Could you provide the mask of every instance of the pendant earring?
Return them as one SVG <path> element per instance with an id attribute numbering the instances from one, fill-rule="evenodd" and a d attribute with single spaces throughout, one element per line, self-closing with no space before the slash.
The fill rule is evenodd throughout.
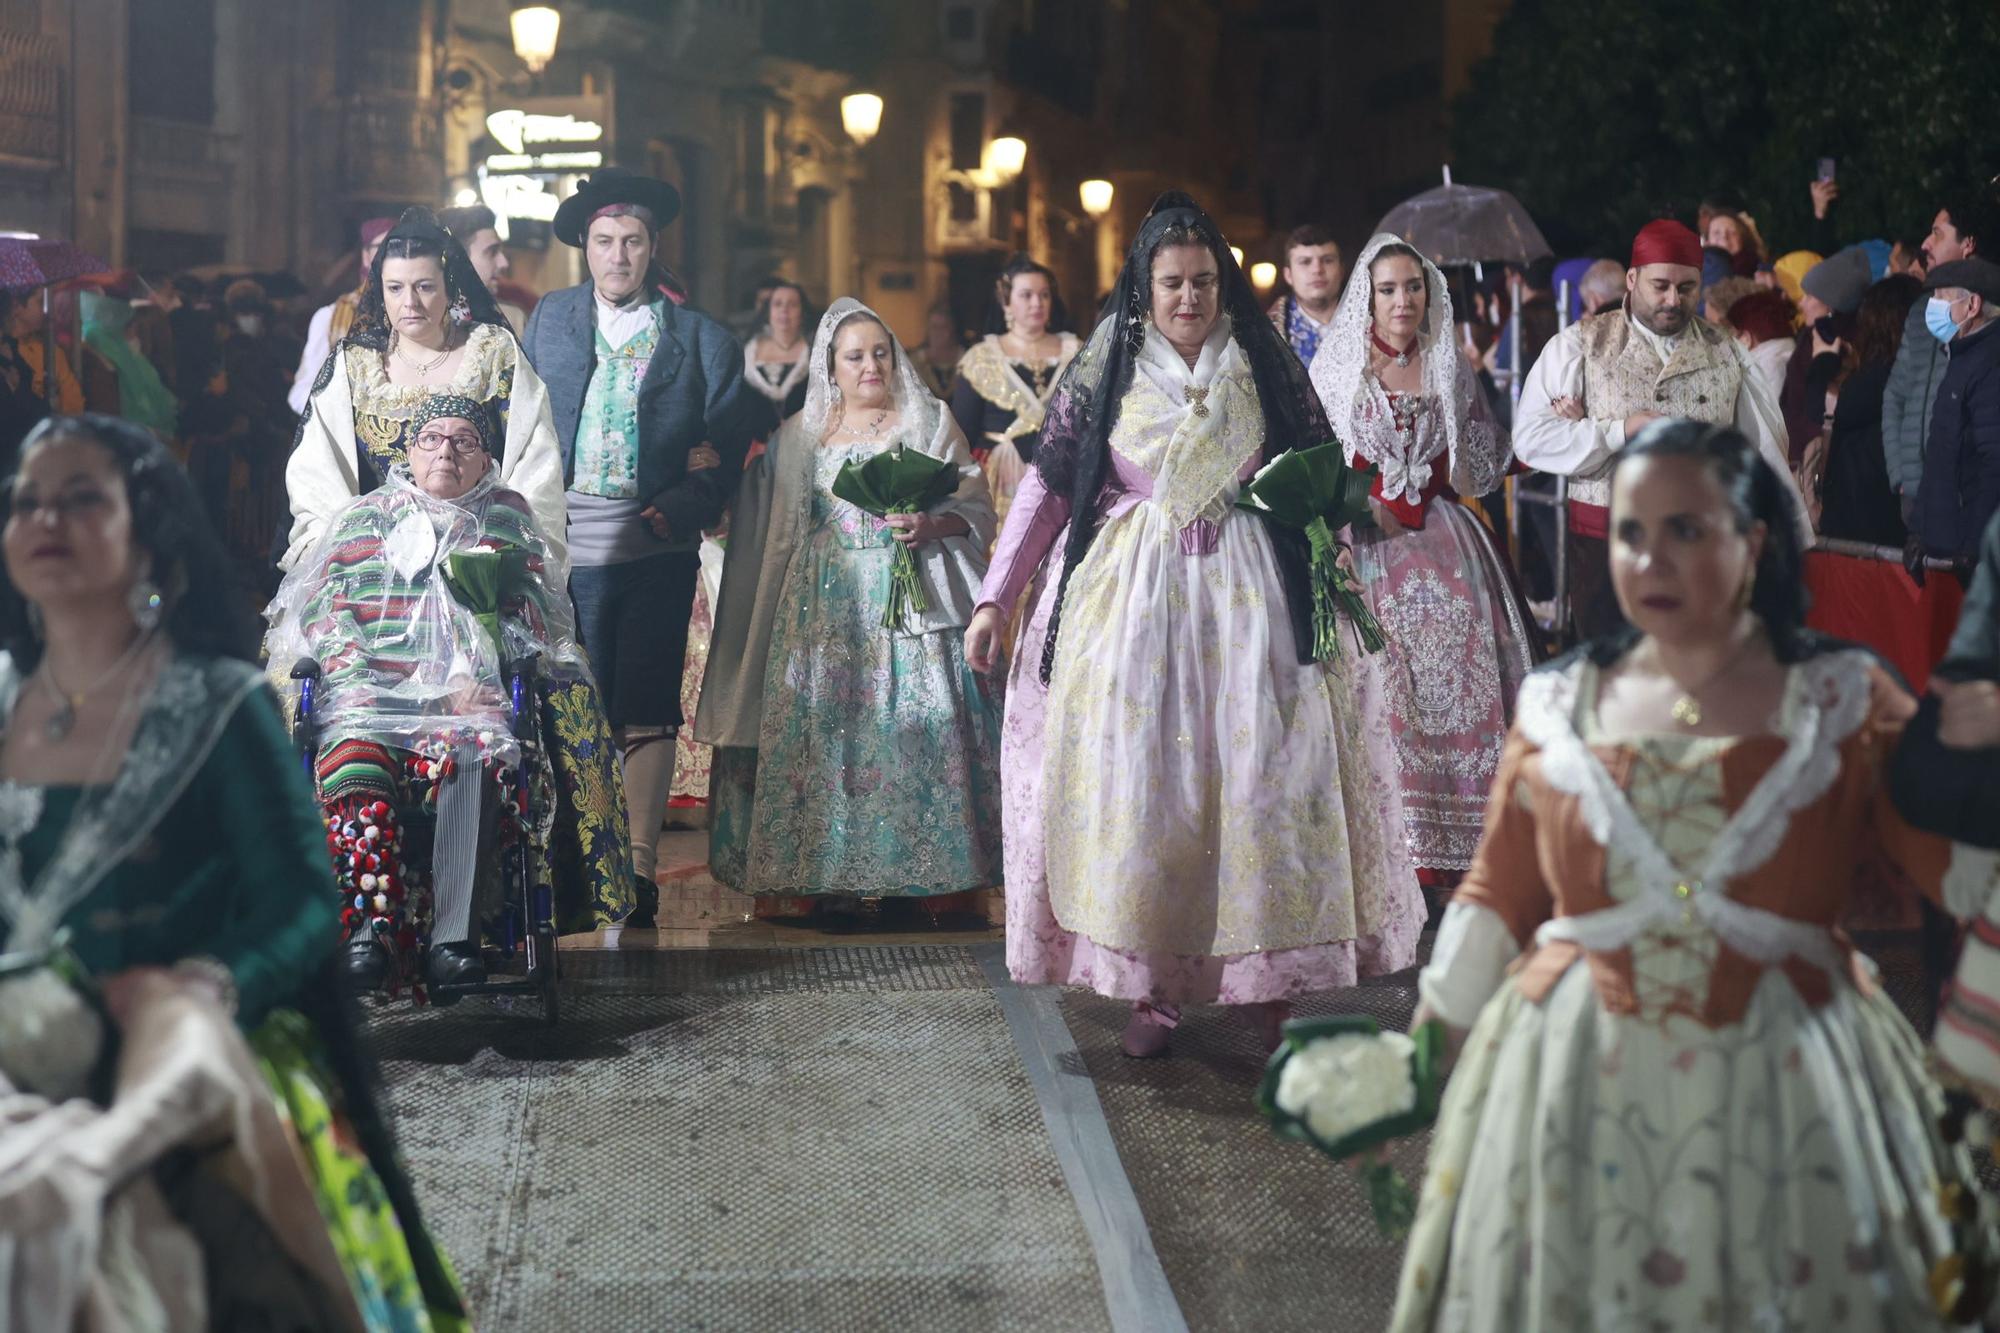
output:
<path id="1" fill-rule="evenodd" d="M 39 644 L 45 637 L 43 616 L 38 604 L 31 602 L 26 602 L 26 617 L 32 638 Z"/>
<path id="2" fill-rule="evenodd" d="M 1742 585 L 1737 600 L 1737 610 L 1743 610 L 1748 609 L 1752 601 L 1756 577 L 1756 573 L 1753 565 Z"/>
<path id="3" fill-rule="evenodd" d="M 128 609 L 135 623 L 142 632 L 149 632 L 157 628 L 163 617 L 164 603 L 160 587 L 149 578 L 143 577 L 134 582 L 128 591 L 126 600 Z"/>
<path id="4" fill-rule="evenodd" d="M 1003 317 L 1006 330 L 1010 334 L 1015 331 L 1015 320 L 1011 312 L 1003 312 Z"/>

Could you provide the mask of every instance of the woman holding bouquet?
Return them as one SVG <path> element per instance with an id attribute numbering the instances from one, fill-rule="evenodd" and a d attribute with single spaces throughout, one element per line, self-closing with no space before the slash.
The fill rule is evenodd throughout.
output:
<path id="1" fill-rule="evenodd" d="M 1532 663 L 1531 637 L 1504 564 L 1485 526 L 1456 500 L 1459 495 L 1482 496 L 1495 488 L 1510 462 L 1507 443 L 1466 360 L 1455 348 L 1452 303 L 1442 274 L 1399 237 L 1378 233 L 1362 251 L 1337 314 L 1311 365 L 1311 380 L 1351 463 L 1378 471 L 1370 504 L 1376 525 L 1356 532 L 1355 555 L 1366 597 L 1389 639 L 1385 670 L 1390 717 L 1414 862 L 1425 882 L 1452 885 L 1471 864 L 1515 694 Z"/>
<path id="2" fill-rule="evenodd" d="M 1018 981 L 1083 985 L 1134 1004 L 1123 1047 L 1132 1056 L 1161 1054 L 1185 1004 L 1251 1005 L 1270 1042 L 1291 998 L 1413 962 L 1423 910 L 1408 858 L 1375 662 L 1346 631 L 1337 664 L 1314 661 L 1308 544 L 1300 531 L 1237 510 L 1238 491 L 1282 451 L 1325 444 L 1332 437 L 1303 367 L 1268 320 L 1212 219 L 1178 191 L 1160 198 L 1138 234 L 1101 322 L 1057 390 L 966 638 L 975 668 L 994 669 L 1003 628 L 1046 555 L 1055 554 L 1020 643 L 1005 737 L 1009 969 Z"/>
<path id="3" fill-rule="evenodd" d="M 255 664 L 255 635 L 223 588 L 228 565 L 184 473 L 151 434 L 125 421 L 93 416 L 53 419 L 29 436 L 10 484 L 0 614 L 0 971 L 0 1326 L 31 1327 L 462 1329 L 463 1300 L 421 1222 L 376 1102 L 335 968 L 336 916 L 322 820 L 275 701 Z M 65 946 L 75 966 L 22 967 Z M 78 969 L 101 996 L 101 1009 L 80 1001 Z"/>
<path id="4" fill-rule="evenodd" d="M 762 512 L 746 512 L 740 496 L 724 567 L 713 645 L 695 724 L 697 739 L 717 746 L 711 778 L 711 865 L 717 880 L 749 894 L 928 897 L 989 887 L 1000 878 L 998 713 L 966 666 L 962 638 L 995 529 L 985 478 L 948 410 L 924 387 L 904 350 L 871 309 L 844 297 L 824 314 L 814 342 L 806 407 L 779 432 Z M 943 499 L 918 512 L 877 517 L 835 494 L 844 470 L 907 452 L 914 468 L 942 479 Z M 919 591 L 913 596 L 894 570 L 906 558 Z"/>
<path id="5" fill-rule="evenodd" d="M 2000 857 L 1914 830 L 1893 810 L 1882 778 L 1915 703 L 1872 653 L 1807 632 L 1790 488 L 1736 430 L 1676 419 L 1651 425 L 1618 453 L 1611 480 L 1611 577 L 1629 627 L 1531 675 L 1521 691 L 1476 861 L 1449 907 L 1421 985 L 1420 1024 L 1433 1016 L 1469 1039 L 1443 1100 L 1393 1326 L 1398 1329 L 1555 1330 L 1636 1327 L 1922 1329 L 1976 1325 L 1999 1274 L 1959 1115 L 1949 1114 L 1919 1039 L 1837 928 L 1864 874 L 1884 862 L 1962 919 L 1988 910 Z"/>

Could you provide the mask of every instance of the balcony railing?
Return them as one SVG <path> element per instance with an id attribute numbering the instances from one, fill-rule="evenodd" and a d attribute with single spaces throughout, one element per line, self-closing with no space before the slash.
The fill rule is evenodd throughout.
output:
<path id="1" fill-rule="evenodd" d="M 58 43 L 51 37 L 0 26 L 0 160 L 50 166 L 61 164 L 63 129 L 61 89 L 62 73 Z"/>

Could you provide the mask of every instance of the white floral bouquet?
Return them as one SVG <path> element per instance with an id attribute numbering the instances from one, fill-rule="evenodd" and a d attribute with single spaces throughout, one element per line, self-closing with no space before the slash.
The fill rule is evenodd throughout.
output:
<path id="1" fill-rule="evenodd" d="M 1444 1032 L 1438 1023 L 1428 1023 L 1413 1033 L 1383 1032 L 1374 1018 L 1366 1015 L 1341 1015 L 1288 1022 L 1280 1045 L 1270 1058 L 1258 1094 L 1258 1105 L 1282 1135 L 1307 1141 L 1339 1161 L 1369 1154 L 1358 1168 L 1380 1231 L 1392 1238 L 1406 1233 L 1414 1217 L 1415 1195 L 1392 1165 L 1371 1152 L 1383 1144 L 1425 1128 L 1435 1121 L 1440 1093 Z"/>

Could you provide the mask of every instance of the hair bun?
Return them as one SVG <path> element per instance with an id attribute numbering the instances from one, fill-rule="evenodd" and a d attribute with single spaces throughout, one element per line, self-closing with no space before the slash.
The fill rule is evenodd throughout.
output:
<path id="1" fill-rule="evenodd" d="M 1177 189 L 1170 189 L 1158 195 L 1146 214 L 1148 218 L 1170 209 L 1184 209 L 1200 211 L 1199 206 L 1187 192 Z"/>

